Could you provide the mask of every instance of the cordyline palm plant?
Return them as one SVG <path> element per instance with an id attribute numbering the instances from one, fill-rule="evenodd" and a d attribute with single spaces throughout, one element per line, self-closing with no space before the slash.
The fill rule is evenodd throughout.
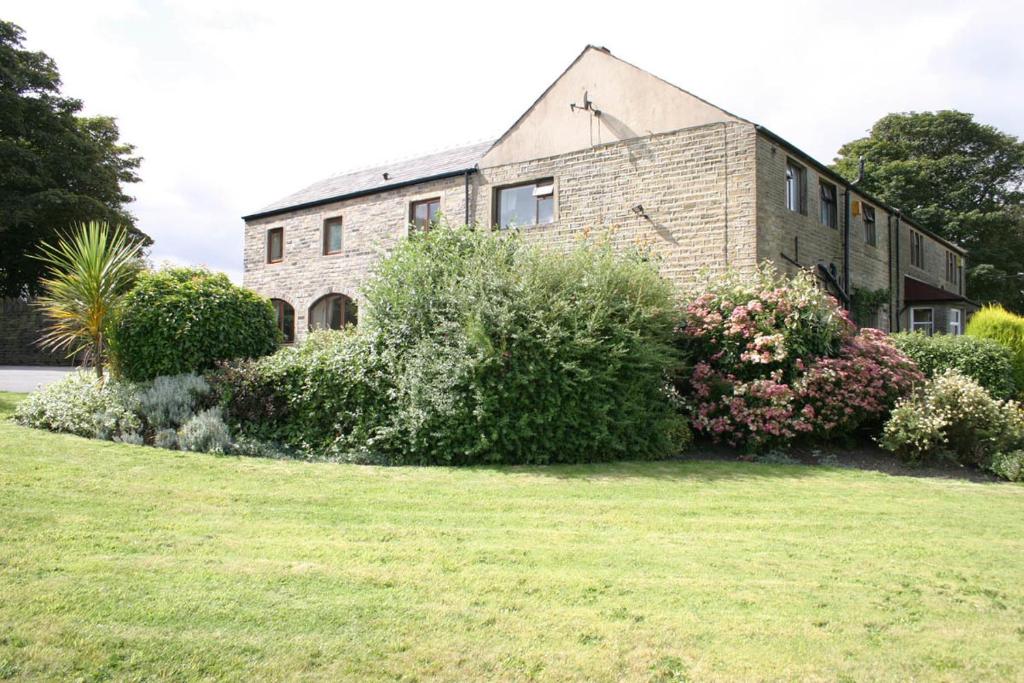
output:
<path id="1" fill-rule="evenodd" d="M 98 222 L 79 225 L 68 237 L 59 239 L 56 245 L 43 244 L 38 258 L 50 267 L 41 283 L 45 292 L 36 302 L 49 319 L 48 329 L 39 341 L 45 348 L 67 351 L 68 358 L 83 351 L 95 367 L 98 379 L 102 383 L 107 350 L 107 332 L 112 315 L 131 286 L 141 266 L 141 244 L 131 239 L 123 229 Z"/>

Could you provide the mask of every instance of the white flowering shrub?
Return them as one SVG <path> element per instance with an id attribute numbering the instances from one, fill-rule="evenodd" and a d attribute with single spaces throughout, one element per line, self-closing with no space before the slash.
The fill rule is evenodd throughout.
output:
<path id="1" fill-rule="evenodd" d="M 182 450 L 200 452 L 222 454 L 229 451 L 231 444 L 230 432 L 223 420 L 219 407 L 200 412 L 189 419 L 178 431 L 178 445 Z"/>
<path id="2" fill-rule="evenodd" d="M 111 382 L 101 384 L 91 372 L 80 371 L 71 373 L 66 377 L 32 394 L 18 405 L 15 412 L 15 420 L 22 425 L 93 438 L 113 439 L 128 434 L 138 434 L 142 428 L 141 421 L 136 413 L 137 403 L 133 385 Z"/>
<path id="3" fill-rule="evenodd" d="M 150 427 L 155 430 L 181 427 L 193 415 L 198 400 L 210 391 L 210 387 L 202 377 L 192 373 L 158 377 L 146 385 L 140 387 L 138 398 L 140 413 Z"/>
<path id="4" fill-rule="evenodd" d="M 996 400 L 974 380 L 952 370 L 935 377 L 910 397 L 898 402 L 885 426 L 880 442 L 883 447 L 896 453 L 909 462 L 918 463 L 933 457 L 947 456 L 961 463 L 989 467 L 997 454 L 1024 446 L 1024 419 L 1019 403 Z"/>

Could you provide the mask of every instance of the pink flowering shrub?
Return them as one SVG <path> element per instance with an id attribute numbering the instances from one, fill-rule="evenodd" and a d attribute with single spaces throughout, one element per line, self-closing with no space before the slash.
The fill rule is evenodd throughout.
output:
<path id="1" fill-rule="evenodd" d="M 867 329 L 858 334 L 844 311 L 806 272 L 789 280 L 766 265 L 747 278 L 729 274 L 710 283 L 685 306 L 681 340 L 692 366 L 680 387 L 691 407 L 693 427 L 716 441 L 753 450 L 782 445 L 800 437 L 831 439 L 845 436 L 867 424 L 880 421 L 900 396 L 905 396 L 922 378 L 912 361 L 890 344 L 883 332 Z"/>
<path id="2" fill-rule="evenodd" d="M 795 382 L 797 401 L 802 404 L 801 413 L 812 426 L 811 432 L 819 438 L 826 439 L 839 435 L 849 434 L 867 424 L 879 424 L 900 398 L 909 394 L 925 378 L 914 363 L 890 342 L 887 335 L 879 330 L 866 328 L 845 341 L 837 357 L 823 357 L 816 360 L 809 366 L 806 373 Z"/>

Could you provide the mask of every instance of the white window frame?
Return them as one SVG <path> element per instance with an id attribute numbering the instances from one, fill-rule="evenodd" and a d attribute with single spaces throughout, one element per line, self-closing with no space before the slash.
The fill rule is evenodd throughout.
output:
<path id="1" fill-rule="evenodd" d="M 911 307 L 909 313 L 910 331 L 913 332 L 923 331 L 930 336 L 934 334 L 934 327 L 935 317 L 934 308 L 930 307 Z M 926 310 L 929 314 L 930 319 L 926 322 L 917 322 L 915 319 L 917 312 L 925 312 Z"/>
<path id="2" fill-rule="evenodd" d="M 491 195 L 493 203 L 491 209 L 493 222 L 498 230 L 504 230 L 512 228 L 518 229 L 552 224 L 557 223 L 558 205 L 555 187 L 556 181 L 553 176 L 544 178 L 508 184 L 495 187 Z M 540 223 L 536 222 L 532 223 L 501 225 L 501 198 L 503 192 L 531 186 L 533 199 L 536 202 L 542 199 L 551 199 L 551 220 Z M 535 215 L 538 209 L 535 205 Z"/>
<path id="3" fill-rule="evenodd" d="M 785 200 L 787 209 L 796 213 L 806 214 L 806 168 L 791 159 L 787 159 L 786 166 L 786 196 Z"/>
<path id="4" fill-rule="evenodd" d="M 949 316 L 947 324 L 947 328 L 948 334 L 958 336 L 962 334 L 963 328 L 963 313 L 960 309 L 954 308 L 950 308 L 948 311 Z"/>

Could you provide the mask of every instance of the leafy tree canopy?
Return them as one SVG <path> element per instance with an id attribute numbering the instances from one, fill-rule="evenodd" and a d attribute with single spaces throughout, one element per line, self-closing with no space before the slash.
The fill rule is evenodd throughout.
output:
<path id="1" fill-rule="evenodd" d="M 875 123 L 868 136 L 842 145 L 832 167 L 847 178 L 856 177 L 859 156 L 867 160 L 862 188 L 904 211 L 912 220 L 942 236 L 963 245 L 968 251 L 968 296 L 986 302 L 998 302 L 1017 312 L 1024 312 L 1024 159 L 1024 143 L 1015 137 L 975 121 L 972 114 L 956 111 L 891 113 Z"/>
<path id="2" fill-rule="evenodd" d="M 114 118 L 81 116 L 82 101 L 60 94 L 61 79 L 54 61 L 44 53 L 24 49 L 22 28 L 0 19 L 0 297 L 39 293 L 44 264 L 31 257 L 43 242 L 54 242 L 77 224 L 100 221 L 125 228 L 129 235 L 148 245 L 152 240 L 135 228 L 133 216 L 125 208 L 132 198 L 125 194 L 122 185 L 139 181 L 136 171 L 142 159 L 134 155 L 134 146 L 121 142 Z"/>

